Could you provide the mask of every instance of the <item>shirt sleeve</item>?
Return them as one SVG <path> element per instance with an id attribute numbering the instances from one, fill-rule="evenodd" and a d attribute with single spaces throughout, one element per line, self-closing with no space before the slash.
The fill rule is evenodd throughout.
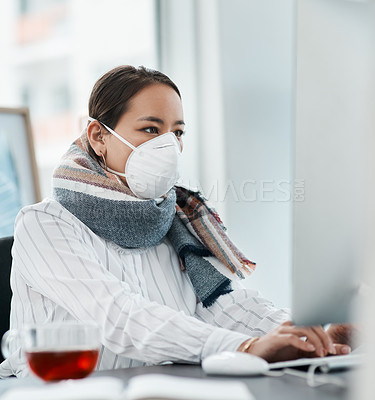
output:
<path id="1" fill-rule="evenodd" d="M 268 300 L 261 297 L 257 291 L 244 288 L 240 282 L 232 282 L 234 290 L 227 294 L 220 296 L 210 308 L 203 308 L 200 302 L 198 303 L 195 315 L 200 320 L 218 327 L 224 328 L 245 334 L 249 337 L 263 336 L 285 321 L 290 320 L 290 313 L 288 309 L 281 309 L 276 307 Z"/>
<path id="2" fill-rule="evenodd" d="M 244 334 L 215 326 L 166 306 L 147 300 L 138 293 L 133 293 L 128 285 L 109 272 L 95 254 L 95 242 L 82 239 L 82 234 L 75 223 L 48 212 L 48 203 L 42 210 L 30 208 L 22 210 L 16 220 L 15 239 L 13 250 L 13 273 L 20 275 L 28 290 L 35 291 L 69 312 L 75 319 L 85 321 L 95 321 L 102 328 L 102 344 L 116 354 L 153 364 L 165 361 L 188 362 L 196 363 L 210 354 L 223 350 L 234 350 L 249 337 Z M 33 305 L 31 301 L 31 315 Z"/>

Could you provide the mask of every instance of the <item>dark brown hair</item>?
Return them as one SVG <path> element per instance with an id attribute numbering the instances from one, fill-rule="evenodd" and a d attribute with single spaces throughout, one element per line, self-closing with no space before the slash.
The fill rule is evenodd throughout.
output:
<path id="1" fill-rule="evenodd" d="M 158 71 L 141 66 L 137 68 L 129 65 L 123 65 L 115 68 L 104 74 L 95 84 L 90 95 L 88 107 L 89 116 L 114 129 L 123 114 L 127 111 L 130 99 L 141 90 L 147 86 L 158 83 L 168 85 L 181 97 L 179 90 L 173 81 L 166 75 Z M 99 157 L 95 153 L 89 144 L 89 154 L 95 159 L 99 161 Z"/>
<path id="2" fill-rule="evenodd" d="M 122 115 L 127 111 L 129 100 L 137 93 L 146 86 L 157 83 L 165 84 L 171 87 L 181 97 L 180 93 L 176 85 L 171 81 L 169 77 L 158 71 L 146 68 L 142 66 L 137 68 L 127 65 L 114 68 L 102 76 L 95 84 L 92 90 L 89 101 L 89 116 L 101 122 L 114 129 Z"/>

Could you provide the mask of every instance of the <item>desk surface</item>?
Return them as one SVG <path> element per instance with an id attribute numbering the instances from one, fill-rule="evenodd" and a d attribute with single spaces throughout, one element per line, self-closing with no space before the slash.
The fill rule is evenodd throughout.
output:
<path id="1" fill-rule="evenodd" d="M 212 379 L 238 379 L 244 382 L 257 400 L 271 400 L 275 399 L 280 400 L 342 400 L 349 399 L 349 390 L 345 390 L 336 386 L 329 384 L 314 388 L 309 387 L 304 379 L 298 377 L 285 375 L 281 377 L 268 377 L 264 376 L 239 378 L 233 377 L 209 377 Z M 105 371 L 95 372 L 92 376 L 110 376 L 119 378 L 126 382 L 132 377 L 140 374 L 157 373 L 206 379 L 207 375 L 203 371 L 199 365 L 183 365 L 176 364 L 170 365 L 144 367 Z M 10 378 L 0 381 L 0 394 L 4 393 L 7 389 L 13 386 L 38 385 L 43 384 L 38 379 L 32 377 L 23 379 Z M 353 375 L 352 371 L 334 372 L 332 376 L 343 378 L 349 383 Z"/>

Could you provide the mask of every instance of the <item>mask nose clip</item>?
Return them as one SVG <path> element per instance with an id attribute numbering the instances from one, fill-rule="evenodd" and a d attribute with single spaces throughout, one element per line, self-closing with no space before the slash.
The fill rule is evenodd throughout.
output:
<path id="1" fill-rule="evenodd" d="M 174 144 L 169 143 L 165 144 L 153 147 L 156 149 L 160 149 L 168 147 L 174 146 Z"/>

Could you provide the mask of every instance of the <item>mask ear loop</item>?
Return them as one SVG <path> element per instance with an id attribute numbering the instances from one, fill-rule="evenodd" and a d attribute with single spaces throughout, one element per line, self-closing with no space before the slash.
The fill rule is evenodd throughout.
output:
<path id="1" fill-rule="evenodd" d="M 103 153 L 101 151 L 100 156 L 103 159 L 104 169 L 107 170 L 107 167 L 105 158 Z M 101 141 L 102 139 L 101 126 L 100 128 L 99 126 L 99 135 L 98 137 Z"/>
<path id="2" fill-rule="evenodd" d="M 88 117 L 88 120 L 92 122 L 95 121 L 97 121 L 107 130 L 122 142 L 132 149 L 133 151 L 136 150 L 136 147 L 134 146 L 124 138 L 117 133 L 109 127 L 103 123 L 91 117 Z"/>
<path id="3" fill-rule="evenodd" d="M 101 157 L 103 160 L 104 166 L 104 168 L 107 172 L 107 167 L 105 158 L 103 153 L 101 151 Z"/>

